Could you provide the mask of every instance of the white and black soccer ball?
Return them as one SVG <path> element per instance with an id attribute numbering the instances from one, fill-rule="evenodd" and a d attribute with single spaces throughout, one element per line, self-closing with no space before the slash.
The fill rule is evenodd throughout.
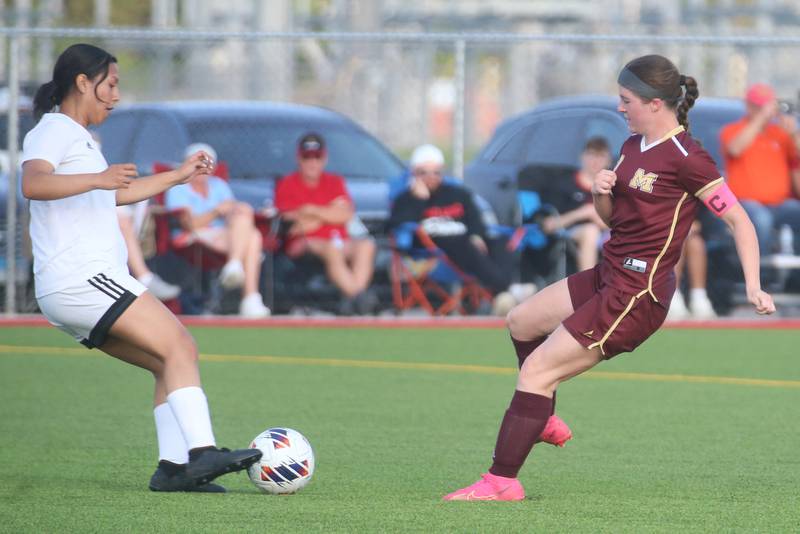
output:
<path id="1" fill-rule="evenodd" d="M 288 494 L 297 492 L 309 482 L 313 474 L 315 466 L 315 460 L 313 450 L 307 439 L 298 431 L 288 428 L 275 427 L 267 430 L 256 436 L 250 444 L 250 448 L 256 448 L 262 451 L 263 455 L 260 461 L 251 465 L 248 469 L 249 478 L 261 491 L 271 494 Z"/>

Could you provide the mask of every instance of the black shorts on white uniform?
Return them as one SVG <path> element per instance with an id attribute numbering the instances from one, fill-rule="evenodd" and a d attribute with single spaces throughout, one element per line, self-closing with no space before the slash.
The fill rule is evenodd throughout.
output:
<path id="1" fill-rule="evenodd" d="M 89 348 L 95 348 L 105 343 L 110 329 L 114 323 L 139 295 L 145 291 L 146 287 L 134 278 L 126 270 L 109 273 L 100 273 L 74 287 L 40 297 L 37 301 L 42 312 L 51 324 L 64 331 Z"/>

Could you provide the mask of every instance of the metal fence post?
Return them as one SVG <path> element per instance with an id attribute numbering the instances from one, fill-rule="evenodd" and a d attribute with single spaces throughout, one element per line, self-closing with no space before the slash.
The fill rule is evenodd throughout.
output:
<path id="1" fill-rule="evenodd" d="M 455 103 L 453 133 L 453 173 L 458 179 L 463 179 L 464 165 L 465 121 L 465 91 L 466 77 L 465 73 L 466 65 L 466 43 L 464 39 L 460 39 L 455 42 Z"/>
<path id="2" fill-rule="evenodd" d="M 5 308 L 7 316 L 16 313 L 16 223 L 17 198 L 18 136 L 19 58 L 19 37 L 12 34 L 9 38 L 9 67 L 8 108 L 7 113 L 8 120 L 7 143 L 9 160 L 8 189 L 6 212 L 6 279 Z"/>

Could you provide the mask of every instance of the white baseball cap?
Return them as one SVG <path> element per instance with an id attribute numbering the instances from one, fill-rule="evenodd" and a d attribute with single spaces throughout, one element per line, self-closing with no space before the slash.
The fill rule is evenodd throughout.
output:
<path id="1" fill-rule="evenodd" d="M 187 146 L 184 153 L 184 157 L 188 157 L 200 151 L 202 151 L 209 155 L 214 162 L 218 161 L 217 160 L 217 154 L 213 147 L 205 143 L 194 143 Z"/>
<path id="2" fill-rule="evenodd" d="M 425 144 L 417 147 L 413 152 L 410 159 L 410 166 L 413 168 L 426 163 L 431 163 L 439 165 L 444 165 L 445 159 L 441 150 L 437 147 L 431 144 Z"/>

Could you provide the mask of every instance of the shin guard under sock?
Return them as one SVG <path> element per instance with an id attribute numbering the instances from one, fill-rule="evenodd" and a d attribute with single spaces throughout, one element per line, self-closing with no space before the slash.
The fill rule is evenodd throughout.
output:
<path id="1" fill-rule="evenodd" d="M 516 390 L 503 419 L 498 436 L 492 465 L 489 472 L 495 475 L 511 478 L 515 478 L 535 443 L 542 432 L 552 411 L 552 399 L 541 395 Z"/>

